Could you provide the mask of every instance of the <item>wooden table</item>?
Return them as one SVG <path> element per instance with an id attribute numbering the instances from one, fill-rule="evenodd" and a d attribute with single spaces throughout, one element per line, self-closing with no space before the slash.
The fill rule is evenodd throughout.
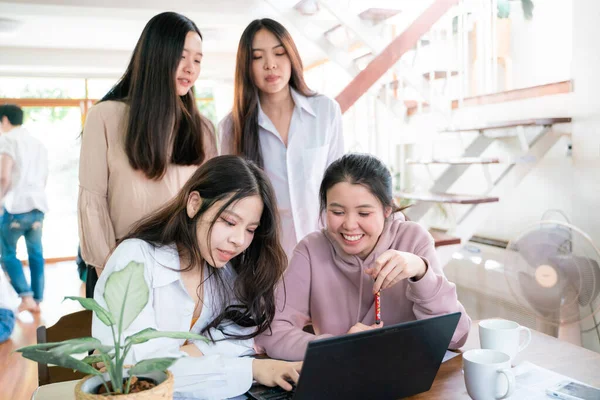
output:
<path id="1" fill-rule="evenodd" d="M 600 354 L 559 340 L 550 336 L 532 330 L 532 339 L 530 345 L 516 357 L 517 364 L 521 361 L 529 361 L 539 366 L 581 381 L 592 386 L 600 387 Z M 443 363 L 429 391 L 410 397 L 410 399 L 450 399 L 454 400 L 469 399 L 464 382 L 462 371 L 462 356 L 458 356 L 448 361 Z M 40 387 L 34 395 L 33 400 L 69 400 L 74 398 L 73 390 L 77 381 L 72 381 L 48 385 Z M 477 322 L 473 322 L 467 342 L 461 351 L 479 348 L 479 335 Z"/>
<path id="2" fill-rule="evenodd" d="M 516 365 L 522 361 L 528 361 L 539 366 L 564 375 L 595 387 L 600 387 L 600 354 L 584 348 L 570 344 L 531 329 L 532 338 L 528 347 L 520 353 L 515 360 Z M 470 399 L 467 393 L 462 372 L 462 354 L 442 364 L 430 391 L 413 396 L 408 399 L 450 399 L 454 400 L 465 399 Z M 471 328 L 468 340 L 461 350 L 465 351 L 480 348 L 478 322 L 474 321 Z"/>

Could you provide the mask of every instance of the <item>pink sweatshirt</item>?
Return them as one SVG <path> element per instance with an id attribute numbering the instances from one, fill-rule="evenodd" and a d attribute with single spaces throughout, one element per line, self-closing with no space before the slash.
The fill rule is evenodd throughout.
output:
<path id="1" fill-rule="evenodd" d="M 265 350 L 270 357 L 287 360 L 302 360 L 309 341 L 344 334 L 357 322 L 369 325 L 373 324 L 375 319 L 373 288 L 373 279 L 363 272 L 386 250 L 394 249 L 419 255 L 428 264 L 427 273 L 418 281 L 404 280 L 381 292 L 381 320 L 388 325 L 460 311 L 462 315 L 450 344 L 450 348 L 460 348 L 465 342 L 472 322 L 457 297 L 455 285 L 447 280 L 440 265 L 431 235 L 417 223 L 396 218 L 385 223 L 384 229 L 375 248 L 363 262 L 359 257 L 346 254 L 325 230 L 313 233 L 305 237 L 296 247 L 284 277 L 285 292 L 281 284 L 277 290 L 277 309 L 271 332 L 267 331 L 255 339 L 257 347 Z M 316 335 L 302 331 L 303 327 L 311 322 Z"/>

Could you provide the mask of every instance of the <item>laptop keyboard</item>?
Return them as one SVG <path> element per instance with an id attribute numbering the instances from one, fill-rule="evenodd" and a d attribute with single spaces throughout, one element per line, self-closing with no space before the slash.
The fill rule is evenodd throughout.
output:
<path id="1" fill-rule="evenodd" d="M 277 400 L 292 399 L 294 395 L 295 391 L 295 386 L 289 392 L 279 387 L 272 387 L 274 388 L 263 386 L 256 386 L 252 387 L 248 393 L 251 398 L 258 400 Z"/>

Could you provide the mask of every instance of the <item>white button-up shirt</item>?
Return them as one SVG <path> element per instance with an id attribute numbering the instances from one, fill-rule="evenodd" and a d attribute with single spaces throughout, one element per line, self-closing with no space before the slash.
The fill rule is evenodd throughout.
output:
<path id="1" fill-rule="evenodd" d="M 288 132 L 288 143 L 286 147 L 279 133 L 272 122 L 259 105 L 258 118 L 260 147 L 263 159 L 264 169 L 275 190 L 282 227 L 282 245 L 289 259 L 296 244 L 309 233 L 319 229 L 319 203 L 318 192 L 324 172 L 328 165 L 341 156 L 344 150 L 341 109 L 336 101 L 323 95 L 307 97 L 290 88 L 291 95 L 295 105 Z M 221 138 L 220 154 L 235 154 L 233 147 L 233 126 L 230 114 L 219 125 L 219 134 Z"/>
<path id="2" fill-rule="evenodd" d="M 19 214 L 29 212 L 37 209 L 45 214 L 48 210 L 48 203 L 45 191 L 49 171 L 47 150 L 41 141 L 32 136 L 22 125 L 14 128 L 0 138 L 0 154 L 7 155 L 13 159 L 12 178 L 11 187 L 5 197 L 4 206 L 10 214 Z"/>
<path id="3" fill-rule="evenodd" d="M 131 261 L 144 263 L 145 268 L 144 277 L 150 290 L 148 303 L 122 335 L 123 339 L 146 328 L 153 328 L 163 331 L 175 331 L 199 333 L 216 317 L 222 306 L 215 291 L 213 278 L 206 279 L 204 283 L 204 293 L 200 317 L 190 330 L 195 304 L 187 292 L 181 279 L 179 254 L 174 246 L 153 247 L 147 242 L 136 239 L 130 239 L 121 243 L 112 254 L 95 287 L 94 298 L 102 307 L 107 308 L 104 293 L 106 282 L 111 273 L 122 269 Z M 199 357 L 190 357 L 180 349 L 186 340 L 181 339 L 161 338 L 153 339 L 145 343 L 134 345 L 124 364 L 134 364 L 144 359 L 164 357 L 176 357 L 181 358 L 169 369 L 174 375 L 175 393 L 180 397 L 190 397 L 196 399 L 220 399 L 232 397 L 245 393 L 252 385 L 252 358 L 242 356 L 254 355 L 254 340 L 241 340 L 225 339 L 224 333 L 250 333 L 254 328 L 245 328 L 229 323 L 209 331 L 217 343 L 193 342 L 205 356 Z M 105 344 L 113 345 L 113 336 L 110 328 L 102 323 L 94 314 L 92 325 L 92 335 Z M 208 276 L 212 273 L 220 273 L 224 281 L 232 286 L 236 276 L 231 266 L 228 264 L 218 271 L 209 266 L 205 266 L 204 277 Z"/>

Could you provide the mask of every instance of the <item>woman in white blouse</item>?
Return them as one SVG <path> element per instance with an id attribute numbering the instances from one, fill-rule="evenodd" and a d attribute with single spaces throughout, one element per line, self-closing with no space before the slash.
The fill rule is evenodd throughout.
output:
<path id="1" fill-rule="evenodd" d="M 251 22 L 241 36 L 237 54 L 233 111 L 220 123 L 221 153 L 241 155 L 255 162 L 262 167 L 271 181 L 275 190 L 282 223 L 282 245 L 289 258 L 296 244 L 306 235 L 318 229 L 318 190 L 323 173 L 328 165 L 343 154 L 343 141 L 341 112 L 338 103 L 328 97 L 314 93 L 307 86 L 304 80 L 302 62 L 292 37 L 279 22 L 266 18 Z"/>
<path id="2" fill-rule="evenodd" d="M 240 395 L 249 389 L 253 381 L 290 390 L 289 380 L 297 382 L 301 364 L 245 357 L 254 354 L 254 337 L 269 329 L 275 312 L 274 288 L 285 268 L 285 255 L 279 243 L 278 220 L 273 190 L 264 173 L 253 163 L 234 156 L 222 156 L 211 159 L 200 167 L 172 201 L 134 226 L 110 256 L 95 289 L 94 298 L 105 307 L 104 285 L 111 274 L 122 269 L 131 261 L 144 262 L 146 282 L 151 289 L 148 303 L 124 334 L 123 338 L 148 327 L 166 331 L 184 331 L 204 334 L 212 340 L 208 344 L 200 341 L 188 343 L 178 339 L 162 338 L 133 346 L 125 364 L 133 364 L 145 359 L 157 357 L 182 357 L 170 368 L 175 378 L 175 391 L 181 395 L 202 399 L 220 399 Z M 112 331 L 94 315 L 92 326 L 93 336 L 106 343 L 112 343 Z"/>

